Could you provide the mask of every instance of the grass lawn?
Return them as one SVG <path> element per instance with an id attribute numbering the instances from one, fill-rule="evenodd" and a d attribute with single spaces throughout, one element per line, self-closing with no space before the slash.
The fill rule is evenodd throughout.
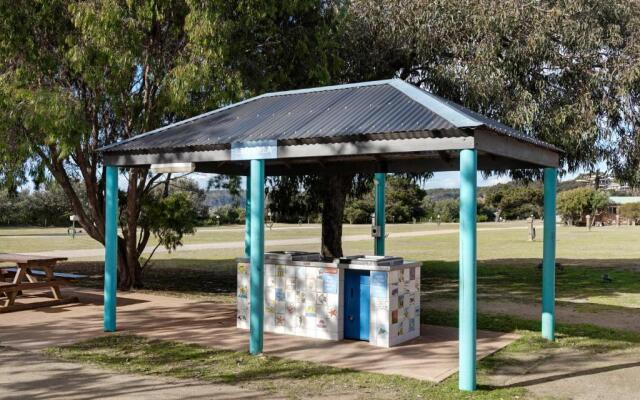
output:
<path id="1" fill-rule="evenodd" d="M 592 325 L 557 325 L 558 340 L 550 344 L 539 337 L 539 321 L 524 319 L 520 316 L 478 314 L 478 328 L 487 330 L 515 332 L 522 336 L 519 340 L 479 363 L 479 391 L 473 394 L 458 392 L 456 375 L 438 385 L 406 378 L 345 370 L 309 363 L 267 357 L 255 358 L 241 353 L 173 342 L 153 341 L 133 336 L 112 336 L 49 350 L 49 354 L 71 360 L 93 363 L 122 371 L 227 383 L 295 398 L 318 396 L 347 396 L 351 398 L 425 398 L 449 399 L 466 398 L 491 399 L 528 398 L 532 395 L 521 388 L 502 388 L 493 386 L 492 373 L 506 366 L 527 369 L 531 354 L 543 362 L 546 355 L 568 349 L 588 355 L 640 349 L 640 333 L 616 330 Z M 640 228 L 632 227 L 583 229 L 558 226 L 558 258 L 564 268 L 557 273 L 557 296 L 559 304 L 572 303 L 589 313 L 605 313 L 611 310 L 634 310 L 640 307 L 640 243 L 637 239 Z M 481 301 L 501 301 L 531 306 L 540 300 L 540 272 L 537 267 L 542 255 L 542 241 L 526 241 L 526 226 L 522 223 L 496 224 L 479 224 L 478 247 L 478 294 Z M 159 253 L 145 274 L 145 290 L 164 294 L 195 297 L 224 302 L 234 302 L 236 275 L 234 258 L 241 255 L 241 248 Z M 453 301 L 457 298 L 458 252 L 457 225 L 390 225 L 387 253 L 423 261 L 422 285 L 423 299 Z M 97 248 L 96 243 L 80 238 L 73 240 L 62 236 L 40 237 L 36 231 L 0 231 L 0 251 L 15 251 L 20 247 L 31 251 L 46 250 L 64 241 L 64 248 Z M 184 243 L 240 242 L 244 235 L 242 227 L 203 228 Z M 68 262 L 60 269 L 91 275 L 80 284 L 96 287 L 102 286 L 102 263 L 94 258 Z M 277 226 L 266 232 L 267 239 L 316 238 L 320 235 L 319 225 Z M 429 301 L 423 309 L 423 323 L 457 326 L 457 313 L 453 311 L 429 308 Z M 344 241 L 345 254 L 371 254 L 372 240 Z M 368 226 L 345 226 L 344 236 L 368 234 Z M 278 248 L 317 251 L 318 244 L 278 246 Z M 412 237 L 394 237 L 394 233 L 428 231 L 429 235 Z M 609 284 L 602 280 L 605 273 L 613 280 Z"/>
<path id="2" fill-rule="evenodd" d="M 558 226 L 557 232 L 558 244 L 557 254 L 560 259 L 581 260 L 586 263 L 590 261 L 614 262 L 640 259 L 640 245 L 637 239 L 640 233 L 640 227 L 629 226 L 596 228 L 589 232 L 584 228 Z M 387 231 L 390 235 L 386 245 L 388 253 L 416 260 L 437 260 L 452 261 L 457 259 L 457 224 L 414 224 L 387 224 Z M 504 223 L 478 223 L 478 259 L 483 260 L 495 260 L 529 258 L 540 258 L 542 253 L 542 227 L 538 228 L 538 241 L 528 243 L 526 223 L 522 222 Z M 72 239 L 66 235 L 66 228 L 44 229 L 39 228 L 9 229 L 0 229 L 0 252 L 34 252 L 52 250 L 98 249 L 102 246 L 84 234 Z M 184 237 L 184 244 L 219 243 L 238 243 L 244 240 L 243 226 L 225 226 L 221 227 L 200 227 L 195 235 Z M 276 224 L 271 230 L 265 229 L 265 240 L 314 238 L 320 240 L 320 225 L 293 225 Z M 371 253 L 373 246 L 372 239 L 356 241 L 344 241 L 345 253 Z M 345 225 L 343 235 L 369 235 L 369 225 Z M 409 232 L 428 232 L 426 236 L 406 237 L 396 236 Z M 192 251 L 178 249 L 176 254 L 183 258 L 185 254 L 191 255 Z M 241 255 L 242 250 L 238 248 L 229 252 L 233 257 Z M 209 258 L 220 259 L 217 250 L 209 252 Z M 303 245 L 314 251 L 318 251 L 320 245 Z M 152 239 L 149 246 L 155 243 Z"/>
<path id="3" fill-rule="evenodd" d="M 340 396 L 359 399 L 386 399 L 390 398 L 407 399 L 457 399 L 461 398 L 490 399 L 521 398 L 526 392 L 522 389 L 498 389 L 483 387 L 473 395 L 460 393 L 457 388 L 457 380 L 452 378 L 439 385 L 408 378 L 361 372 L 331 367 L 313 363 L 270 357 L 253 357 L 248 354 L 182 343 L 147 339 L 137 336 L 115 335 L 82 342 L 71 346 L 49 349 L 50 355 L 72 361 L 89 363 L 123 372 L 165 376 L 177 378 L 189 378 L 218 383 L 230 384 L 292 398 L 306 398 L 313 397 L 334 398 Z"/>
<path id="4" fill-rule="evenodd" d="M 559 302 L 572 304 L 586 312 L 606 311 L 611 307 L 626 309 L 640 308 L 640 243 L 636 238 L 640 230 L 635 227 L 599 228 L 589 232 L 582 228 L 558 227 L 558 256 L 563 268 L 557 272 L 557 298 Z M 539 300 L 541 276 L 538 267 L 542 250 L 540 241 L 527 242 L 525 228 L 521 232 L 516 224 L 508 224 L 504 230 L 496 230 L 497 224 L 481 225 L 481 229 L 479 235 L 478 293 L 480 298 L 525 303 Z M 241 255 L 242 249 L 189 250 L 157 254 L 145 275 L 145 289 L 233 302 L 235 291 L 235 258 Z M 388 253 L 411 259 L 423 260 L 423 295 L 432 299 L 457 299 L 457 235 L 450 232 L 422 237 L 390 237 L 387 243 Z M 84 283 L 90 286 L 101 286 L 102 263 L 89 260 L 81 262 L 72 262 L 61 268 L 68 271 L 91 274 L 93 278 Z M 345 254 L 371 253 L 371 241 L 345 241 Z M 315 229 L 297 229 L 292 227 L 293 232 L 279 229 L 280 234 L 298 234 L 302 237 L 312 237 L 318 234 Z M 277 249 L 317 251 L 317 244 L 278 246 Z M 429 229 L 451 232 L 457 226 L 437 227 L 433 225 Z M 420 226 L 404 225 L 403 229 L 421 230 Z M 602 280 L 605 273 L 613 281 L 609 282 Z M 363 228 L 350 226 L 351 230 Z M 603 256 L 610 250 L 611 256 Z"/>
<path id="5" fill-rule="evenodd" d="M 115 335 L 98 338 L 68 346 L 51 348 L 46 351 L 50 356 L 76 362 L 89 363 L 122 372 L 195 379 L 217 383 L 229 384 L 291 398 L 330 397 L 346 396 L 359 399 L 417 398 L 432 399 L 515 399 L 532 398 L 524 388 L 503 388 L 490 385 L 491 374 L 497 367 L 526 363 L 520 356 L 560 349 L 574 349 L 589 354 L 640 348 L 640 334 L 620 331 L 585 325 L 558 325 L 558 341 L 550 343 L 540 338 L 537 322 L 508 317 L 486 316 L 480 315 L 478 319 L 479 328 L 497 331 L 514 331 L 520 334 L 521 338 L 497 353 L 479 362 L 479 390 L 473 394 L 459 392 L 457 388 L 457 376 L 452 376 L 440 384 L 436 384 L 398 376 L 391 376 L 330 367 L 313 363 L 269 357 L 253 357 L 245 353 L 176 342 L 153 340 L 131 335 Z M 429 323 L 456 326 L 456 313 L 425 310 L 423 317 Z"/>

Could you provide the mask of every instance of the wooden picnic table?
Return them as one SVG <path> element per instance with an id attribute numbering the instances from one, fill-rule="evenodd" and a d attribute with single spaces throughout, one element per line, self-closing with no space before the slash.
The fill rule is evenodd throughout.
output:
<path id="1" fill-rule="evenodd" d="M 0 295 L 4 294 L 4 298 L 0 296 L 0 313 L 4 313 L 14 311 L 78 302 L 78 297 L 64 298 L 60 290 L 60 286 L 66 284 L 66 280 L 58 278 L 54 275 L 54 270 L 58 262 L 67 260 L 67 258 L 7 253 L 0 253 L 0 263 L 12 263 L 16 266 L 0 266 Z M 49 288 L 55 300 L 35 302 L 22 304 L 15 304 L 16 298 L 24 291 L 39 289 Z M 33 273 L 32 268 L 38 268 L 44 270 L 44 276 L 41 280 L 37 275 Z M 8 271 L 15 268 L 15 273 L 11 276 Z"/>

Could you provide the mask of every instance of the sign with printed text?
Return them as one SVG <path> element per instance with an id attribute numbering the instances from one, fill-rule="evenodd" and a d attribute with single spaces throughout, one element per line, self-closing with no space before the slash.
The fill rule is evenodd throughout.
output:
<path id="1" fill-rule="evenodd" d="M 325 293 L 338 293 L 338 277 L 337 273 L 333 272 L 329 272 L 325 271 L 322 275 L 323 287 L 322 291 Z"/>
<path id="2" fill-rule="evenodd" d="M 258 141 L 236 142 L 231 144 L 231 157 L 232 161 L 247 160 L 273 159 L 277 158 L 277 140 L 260 140 Z"/>

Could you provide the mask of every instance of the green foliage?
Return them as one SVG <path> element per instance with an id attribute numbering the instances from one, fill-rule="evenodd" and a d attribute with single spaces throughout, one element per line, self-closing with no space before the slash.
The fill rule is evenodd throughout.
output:
<path id="1" fill-rule="evenodd" d="M 451 199 L 446 199 L 435 202 L 433 213 L 433 218 L 435 221 L 446 222 L 458 222 L 459 218 L 459 201 Z"/>
<path id="2" fill-rule="evenodd" d="M 224 2 L 201 2 L 189 0 L 171 2 L 102 0 L 83 1 L 55 0 L 51 1 L 24 1 L 19 6 L 0 4 L 0 105 L 0 183 L 14 188 L 28 176 L 38 183 L 51 179 L 61 186 L 87 234 L 98 241 L 104 241 L 104 185 L 103 164 L 97 149 L 102 146 L 122 140 L 221 105 L 238 98 L 242 92 L 239 75 L 224 62 L 224 49 L 228 42 L 224 37 L 218 9 Z M 151 204 L 145 197 L 151 193 L 158 176 L 149 175 L 145 168 L 132 168 L 125 172 L 129 183 L 121 203 L 121 225 L 125 246 L 121 246 L 121 271 L 118 275 L 120 289 L 141 286 L 139 257 L 149 237 L 149 225 L 139 225 L 143 204 Z M 166 227 L 167 246 L 180 241 L 175 227 Z M 74 182 L 82 182 L 82 191 L 74 186 Z M 80 197 L 86 192 L 86 202 Z"/>
<path id="3" fill-rule="evenodd" d="M 558 194 L 557 201 L 557 207 L 558 213 L 562 216 L 563 220 L 571 224 L 582 224 L 587 215 L 591 215 L 595 219 L 602 211 L 608 203 L 608 195 L 605 191 L 600 191 L 587 187 L 564 191 Z"/>
<path id="4" fill-rule="evenodd" d="M 435 201 L 431 196 L 427 195 L 425 195 L 422 200 L 422 207 L 425 213 L 425 217 L 430 220 L 433 220 L 434 218 Z"/>
<path id="5" fill-rule="evenodd" d="M 428 197 L 424 197 L 423 204 L 428 207 L 424 210 L 429 221 L 439 221 L 444 223 L 459 222 L 459 208 L 460 206 L 459 199 L 445 199 L 434 201 Z M 493 221 L 495 217 L 495 213 L 493 208 L 481 201 L 477 201 L 477 222 L 484 222 Z"/>
<path id="6" fill-rule="evenodd" d="M 295 89 L 332 83 L 340 69 L 341 63 L 337 53 L 338 43 L 335 35 L 339 12 L 335 5 L 340 3 L 312 0 L 291 1 L 269 0 L 248 0 L 240 2 L 224 1 L 217 2 L 216 12 L 222 28 L 225 46 L 224 50 L 227 62 L 242 77 L 243 87 L 253 93 L 258 94 L 270 91 Z"/>
<path id="7" fill-rule="evenodd" d="M 487 204 L 483 201 L 478 201 L 477 206 L 477 222 L 487 222 L 495 220 L 495 209 L 491 206 Z"/>
<path id="8" fill-rule="evenodd" d="M 386 219 L 397 223 L 409 222 L 413 220 L 418 220 L 425 215 L 425 211 L 421 204 L 426 192 L 418 186 L 414 179 L 406 176 L 392 175 L 387 177 L 387 181 L 385 197 L 385 215 Z"/>
<path id="9" fill-rule="evenodd" d="M 312 1 L 247 0 L 242 2 L 181 0 L 173 2 L 100 0 L 83 1 L 55 0 L 0 5 L 0 130 L 0 183 L 14 192 L 29 177 L 38 184 L 52 178 L 61 185 L 87 233 L 98 241 L 104 238 L 102 161 L 95 149 L 253 94 L 270 91 L 398 76 L 562 148 L 569 171 L 605 160 L 623 180 L 639 183 L 640 147 L 635 127 L 640 119 L 640 51 L 637 45 L 640 20 L 638 8 L 625 0 L 614 0 L 603 5 L 587 0 L 545 3 L 510 0 L 496 12 L 495 1 L 399 2 L 394 0 Z M 294 222 L 319 213 L 335 179 L 305 177 L 272 179 L 270 208 L 277 220 Z M 127 171 L 130 184 L 123 202 L 123 231 L 147 234 L 136 222 L 154 179 L 144 168 Z M 403 219 L 414 218 L 418 210 L 412 202 L 389 206 L 391 214 Z M 362 196 L 371 176 L 355 176 L 352 191 Z M 127 235 L 124 252 L 137 247 L 135 235 Z M 73 182 L 83 182 L 83 191 L 74 190 Z M 126 265 L 124 271 L 136 270 L 137 265 Z M 342 208 L 330 214 L 341 217 Z"/>
<path id="10" fill-rule="evenodd" d="M 155 201 L 149 201 L 143 207 L 143 220 L 157 239 L 160 245 L 164 246 L 167 250 L 171 251 L 182 245 L 182 239 L 185 234 L 195 234 L 198 221 L 198 215 L 193 203 L 189 198 L 187 194 L 183 192 L 176 192 Z"/>
<path id="11" fill-rule="evenodd" d="M 349 4 L 342 41 L 345 47 L 346 71 L 354 75 L 373 79 L 378 73 L 389 77 L 395 75 L 419 84 L 437 94 L 556 145 L 566 152 L 561 156 L 570 171 L 592 167 L 599 160 L 607 160 L 619 174 L 626 170 L 629 179 L 639 179 L 640 148 L 637 131 L 640 110 L 637 106 L 640 92 L 640 51 L 636 45 L 640 29 L 640 11 L 631 1 L 615 0 L 602 4 L 588 0 L 574 0 L 559 2 L 534 2 L 523 0 L 511 0 L 500 3 L 498 11 L 494 0 L 466 1 L 462 0 L 440 1 L 353 0 Z M 514 176 L 523 176 L 522 172 L 516 171 Z"/>
<path id="12" fill-rule="evenodd" d="M 53 182 L 38 190 L 30 191 L 22 191 L 15 193 L 11 193 L 6 190 L 0 190 L 0 225 L 5 226 L 43 226 L 41 227 L 54 226 L 65 227 L 71 224 L 69 217 L 74 213 L 61 187 Z"/>
<path id="13" fill-rule="evenodd" d="M 225 206 L 218 207 L 210 211 L 210 217 L 207 224 L 213 225 L 244 224 L 245 220 L 245 212 L 244 208 L 238 207 L 231 205 L 223 205 Z"/>
<path id="14" fill-rule="evenodd" d="M 410 222 L 414 220 L 419 220 L 426 215 L 422 202 L 426 192 L 419 186 L 414 178 L 402 175 L 389 175 L 386 177 L 385 194 L 385 218 L 387 222 L 402 223 Z M 359 196 L 351 196 L 348 200 L 345 209 L 345 220 L 351 223 L 371 223 L 371 216 L 374 212 L 374 203 L 373 186 L 368 181 L 361 189 L 367 191 Z"/>
<path id="15" fill-rule="evenodd" d="M 169 189 L 171 193 L 181 192 L 185 194 L 191 203 L 197 214 L 198 220 L 205 220 L 208 216 L 208 208 L 205 202 L 206 200 L 206 194 L 204 190 L 200 188 L 196 180 L 185 177 L 180 177 L 178 178 L 171 179 Z M 156 190 L 155 194 L 159 196 L 159 190 Z M 156 188 L 160 190 L 160 187 Z"/>
<path id="16" fill-rule="evenodd" d="M 345 208 L 345 219 L 348 223 L 353 224 L 367 224 L 371 223 L 371 216 L 374 212 L 373 195 L 368 195 L 363 198 L 359 199 L 349 199 Z"/>
<path id="17" fill-rule="evenodd" d="M 620 216 L 636 222 L 640 221 L 640 203 L 632 203 L 628 204 L 624 204 L 620 206 L 619 210 Z"/>
<path id="18" fill-rule="evenodd" d="M 511 184 L 499 185 L 489 190 L 486 196 L 486 203 L 490 205 L 496 209 L 500 217 L 508 220 L 529 218 L 532 214 L 536 218 L 540 218 L 542 214 L 543 200 L 543 194 L 540 186 L 523 186 Z"/>
<path id="19" fill-rule="evenodd" d="M 321 178 L 317 176 L 281 176 L 281 177 L 268 177 L 268 207 L 276 221 L 293 223 L 304 222 L 315 218 L 321 212 L 322 208 L 321 198 L 322 196 L 322 187 L 319 182 Z"/>

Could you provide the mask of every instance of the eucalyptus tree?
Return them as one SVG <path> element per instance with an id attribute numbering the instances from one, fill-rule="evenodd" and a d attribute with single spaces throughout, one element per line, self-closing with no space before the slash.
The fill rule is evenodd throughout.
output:
<path id="1" fill-rule="evenodd" d="M 97 148 L 128 138 L 230 101 L 239 95 L 239 77 L 224 66 L 221 37 L 214 16 L 216 3 L 186 0 L 173 2 L 100 0 L 87 1 L 55 0 L 42 1 L 32 0 L 16 4 L 4 2 L 0 6 L 0 159 L 3 172 L 0 177 L 9 185 L 29 176 L 37 182 L 49 176 L 60 185 L 86 233 L 104 244 L 104 166 Z M 139 221 L 146 197 L 161 180 L 161 175 L 152 175 L 144 168 L 131 168 L 121 174 L 126 187 L 120 211 L 122 232 L 118 244 L 119 288 L 126 289 L 142 285 L 142 269 L 139 260 L 152 231 L 160 231 L 161 227 Z M 84 195 L 88 201 L 86 207 L 81 200 Z"/>
<path id="2" fill-rule="evenodd" d="M 97 149 L 104 145 L 116 142 L 239 99 L 269 91 L 329 83 L 340 65 L 335 46 L 335 19 L 339 15 L 337 2 L 312 0 L 289 2 L 275 0 L 215 1 L 179 0 L 168 2 L 148 0 L 93 0 L 81 2 L 70 0 L 24 0 L 19 7 L 5 3 L 0 5 L 0 132 L 0 182 L 15 188 L 28 179 L 38 182 L 51 176 L 61 185 L 87 233 L 100 242 L 104 242 L 104 195 L 103 164 Z M 119 239 L 119 288 L 126 289 L 143 284 L 139 258 L 152 232 L 162 232 L 162 227 L 151 226 L 142 209 L 161 178 L 141 168 L 131 168 L 122 174 L 126 184 L 120 218 L 122 235 Z M 82 180 L 89 207 L 83 207 L 73 183 Z M 221 184 L 237 189 L 238 179 L 222 179 Z"/>
<path id="3" fill-rule="evenodd" d="M 324 46 L 327 52 L 335 50 L 338 58 L 330 56 L 329 81 L 339 83 L 400 77 L 441 96 L 514 127 L 529 135 L 550 142 L 563 150 L 564 171 L 591 170 L 601 161 L 607 161 L 625 181 L 639 181 L 640 141 L 637 134 L 640 48 L 638 38 L 639 9 L 637 3 L 620 0 L 605 2 L 586 0 L 542 1 L 514 0 L 503 1 L 481 0 L 471 2 L 464 0 L 353 0 L 346 3 L 333 3 L 338 12 L 333 19 L 335 25 L 333 46 Z M 354 191 L 356 182 L 371 178 L 348 175 L 325 178 L 313 177 L 274 179 L 272 207 L 282 213 L 302 206 L 311 211 L 323 213 L 323 254 L 341 255 L 340 240 L 345 198 Z M 325 74 L 311 74 L 302 77 L 298 74 L 287 74 L 298 79 L 260 79 L 261 90 L 279 90 L 281 81 L 290 87 L 308 86 L 325 83 Z M 268 69 L 263 65 L 250 73 L 265 70 L 290 71 L 287 57 L 272 59 Z M 528 179 L 537 177 L 536 171 L 512 171 L 513 178 Z M 299 193 L 296 202 L 289 202 L 292 193 Z M 263 57 L 261 52 L 245 52 Z"/>
<path id="4" fill-rule="evenodd" d="M 519 129 L 525 133 L 556 145 L 565 151 L 562 160 L 569 172 L 582 168 L 590 170 L 600 161 L 608 161 L 619 175 L 630 181 L 639 181 L 640 143 L 637 130 L 639 116 L 640 72 L 640 8 L 637 1 L 547 0 L 539 1 L 517 0 L 480 0 L 471 2 L 464 0 L 352 0 L 345 24 L 346 70 L 375 77 L 378 71 L 393 69 L 396 75 L 441 96 Z"/>
<path id="5" fill-rule="evenodd" d="M 579 0 L 549 1 L 384 0 L 216 1 L 91 0 L 82 2 L 67 0 L 23 0 L 18 4 L 0 3 L 0 157 L 0 181 L 15 188 L 28 177 L 40 181 L 50 175 L 61 185 L 87 233 L 100 242 L 104 242 L 102 161 L 95 149 L 244 97 L 269 91 L 384 78 L 400 77 L 562 148 L 567 169 L 590 168 L 605 159 L 624 180 L 639 182 L 640 144 L 637 136 L 640 49 L 638 8 L 635 2 Z M 368 177 L 351 176 L 279 178 L 273 180 L 274 198 L 292 188 L 298 191 L 306 208 L 323 212 L 323 253 L 340 255 L 341 224 L 346 196 L 362 189 Z M 141 284 L 140 254 L 149 237 L 149 227 L 139 223 L 143 199 L 162 178 L 138 167 L 124 172 L 127 189 L 122 209 L 122 236 L 119 242 L 120 288 L 128 288 Z M 84 208 L 72 183 L 82 181 L 89 206 Z"/>
<path id="6" fill-rule="evenodd" d="M 241 75 L 243 88 L 255 94 L 276 91 L 327 85 L 357 78 L 343 76 L 339 38 L 340 23 L 344 15 L 346 1 L 337 0 L 270 1 L 251 0 L 238 2 L 226 2 L 220 9 L 220 18 L 224 25 L 227 39 L 226 54 L 232 68 Z M 322 252 L 328 256 L 342 256 L 341 240 L 344 205 L 348 193 L 358 190 L 358 178 L 353 175 L 342 175 L 332 176 L 314 175 L 294 177 L 274 177 L 269 180 L 269 204 L 275 215 L 289 215 L 292 210 L 303 211 L 308 215 L 322 213 Z"/>

